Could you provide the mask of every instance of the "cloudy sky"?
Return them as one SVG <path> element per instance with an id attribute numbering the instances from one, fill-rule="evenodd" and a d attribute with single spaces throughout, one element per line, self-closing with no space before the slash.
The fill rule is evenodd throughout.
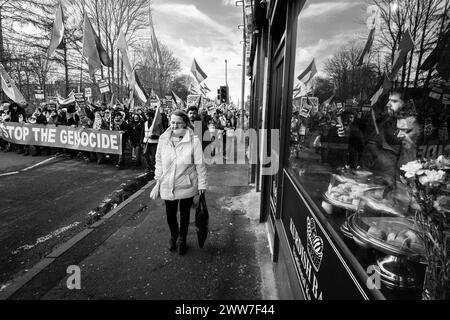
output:
<path id="1" fill-rule="evenodd" d="M 308 1 L 299 16 L 296 57 L 296 75 L 298 75 L 309 65 L 314 57 L 319 75 L 323 73 L 323 65 L 341 47 L 350 41 L 355 40 L 364 45 L 368 35 L 369 31 L 365 24 L 368 17 L 367 9 L 368 7 L 366 1 L 362 0 L 345 0 L 341 1 L 323 0 Z"/>
<path id="2" fill-rule="evenodd" d="M 205 82 L 213 92 L 210 97 L 215 98 L 217 88 L 225 83 L 225 59 L 228 59 L 228 82 L 232 99 L 236 104 L 241 95 L 242 68 L 237 65 L 242 63 L 242 31 L 236 27 L 242 23 L 242 7 L 235 7 L 235 0 L 153 0 L 153 17 L 158 38 L 170 48 L 176 57 L 180 59 L 183 73 L 188 73 L 194 56 L 208 77 Z M 302 11 L 300 17 L 297 45 L 296 74 L 300 74 L 315 57 L 320 74 L 324 63 L 340 46 L 353 39 L 358 39 L 364 43 L 368 33 L 365 23 L 368 16 L 366 11 L 367 5 L 365 0 L 309 0 Z M 250 91 L 247 80 L 246 97 Z"/>
<path id="3" fill-rule="evenodd" d="M 241 96 L 242 67 L 237 65 L 242 63 L 242 31 L 236 27 L 243 22 L 242 7 L 235 7 L 235 0 L 153 0 L 153 18 L 158 39 L 169 47 L 181 62 L 182 72 L 188 75 L 194 57 L 208 77 L 205 82 L 212 91 L 209 98 L 215 98 L 218 88 L 225 83 L 225 58 L 228 62 L 228 81 L 231 99 L 236 103 Z M 249 93 L 247 89 L 246 95 Z"/>

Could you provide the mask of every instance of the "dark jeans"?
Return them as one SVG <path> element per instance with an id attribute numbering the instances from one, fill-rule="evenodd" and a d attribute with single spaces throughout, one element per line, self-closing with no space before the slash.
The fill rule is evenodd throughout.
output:
<path id="1" fill-rule="evenodd" d="M 157 143 L 149 143 L 147 146 L 146 152 L 144 154 L 145 159 L 147 164 L 147 168 L 150 170 L 155 170 L 156 156 L 157 147 Z"/>
<path id="2" fill-rule="evenodd" d="M 171 201 L 165 200 L 166 208 L 167 220 L 171 234 L 171 238 L 177 239 L 179 235 L 180 241 L 186 241 L 190 220 L 190 212 L 194 197 L 190 198 Z M 180 208 L 180 227 L 178 231 L 177 213 L 178 208 L 178 204 Z"/>

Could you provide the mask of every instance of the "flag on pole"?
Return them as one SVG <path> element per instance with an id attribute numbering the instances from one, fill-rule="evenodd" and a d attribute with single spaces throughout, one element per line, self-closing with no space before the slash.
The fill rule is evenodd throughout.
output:
<path id="1" fill-rule="evenodd" d="M 198 83 L 200 83 L 206 79 L 208 77 L 200 67 L 195 59 L 195 57 L 191 66 L 191 71 L 195 78 L 197 79 Z"/>
<path id="2" fill-rule="evenodd" d="M 199 89 L 202 95 L 206 95 L 207 93 L 207 92 L 203 86 L 201 84 Z"/>
<path id="3" fill-rule="evenodd" d="M 174 91 L 171 91 L 172 98 L 175 103 L 178 107 L 184 108 L 185 104 L 183 100 L 178 96 L 176 94 Z"/>
<path id="4" fill-rule="evenodd" d="M 377 85 L 377 90 L 372 96 L 370 100 L 371 102 L 371 106 L 374 106 L 382 96 L 388 92 L 392 87 L 393 83 L 385 73 Z"/>
<path id="5" fill-rule="evenodd" d="M 315 59 L 313 59 L 309 66 L 296 78 L 300 81 L 304 78 L 309 74 L 308 80 L 305 83 L 304 81 L 305 85 L 312 79 L 317 72 L 316 64 L 315 63 Z"/>
<path id="6" fill-rule="evenodd" d="M 0 68 L 1 86 L 5 94 L 12 100 L 17 103 L 24 103 L 26 102 L 22 94 L 16 86 L 14 82 L 7 73 L 2 64 L 0 62 Z"/>
<path id="7" fill-rule="evenodd" d="M 426 59 L 420 67 L 421 70 L 427 71 L 433 68 L 435 68 L 443 78 L 448 79 L 450 71 L 449 60 L 450 62 L 450 27 L 445 33 L 435 48 L 431 53 Z"/>
<path id="8" fill-rule="evenodd" d="M 129 59 L 128 51 L 128 47 L 125 36 L 122 30 L 120 30 L 119 35 L 117 42 L 117 46 L 119 50 L 121 53 L 125 71 L 128 82 L 130 85 L 130 87 L 134 87 L 136 84 L 135 74 L 131 65 L 131 63 Z"/>
<path id="9" fill-rule="evenodd" d="M 197 83 L 193 81 L 190 83 L 189 90 L 188 88 L 189 93 L 196 94 L 201 94 L 201 88 L 200 84 Z"/>
<path id="10" fill-rule="evenodd" d="M 148 99 L 148 96 L 137 74 L 135 72 L 135 92 L 139 98 L 143 103 L 146 103 Z"/>
<path id="11" fill-rule="evenodd" d="M 330 104 L 334 98 L 335 96 L 335 95 L 333 92 L 332 96 L 323 102 L 323 105 L 326 106 L 330 105 Z"/>
<path id="12" fill-rule="evenodd" d="M 149 12 L 149 22 L 151 34 L 150 34 L 152 46 L 153 50 L 156 51 L 157 59 L 160 69 L 163 65 L 163 61 L 161 52 L 160 48 L 156 35 L 153 23 L 152 15 L 150 7 L 149 6 L 150 11 Z"/>
<path id="13" fill-rule="evenodd" d="M 408 28 L 403 34 L 397 51 L 395 54 L 391 72 L 389 78 L 391 79 L 395 79 L 399 70 L 400 70 L 409 51 L 413 49 L 415 45 L 410 32 Z"/>
<path id="14" fill-rule="evenodd" d="M 203 84 L 203 87 L 206 91 L 211 92 L 211 91 L 206 84 L 207 83 Z"/>
<path id="15" fill-rule="evenodd" d="M 63 11 L 61 2 L 59 2 L 57 7 L 56 10 L 56 15 L 52 30 L 51 39 L 47 54 L 47 58 L 51 58 L 56 50 L 57 49 L 61 49 L 62 44 L 63 46 L 63 42 L 64 30 L 65 30 L 64 25 Z"/>
<path id="16" fill-rule="evenodd" d="M 372 47 L 374 39 L 376 27 L 374 26 L 375 27 L 371 29 L 370 33 L 364 48 L 359 58 L 357 66 L 359 67 L 363 65 L 368 63 L 369 55 L 370 55 L 370 51 Z"/>
<path id="17" fill-rule="evenodd" d="M 100 41 L 100 38 L 96 34 L 91 24 L 88 16 L 86 12 L 84 14 L 84 20 L 83 43 L 83 56 L 88 57 L 89 72 L 92 78 L 96 70 L 100 69 L 102 65 L 108 67 L 112 64 L 107 54 Z"/>
<path id="18" fill-rule="evenodd" d="M 163 65 L 163 60 L 162 55 L 158 41 L 156 37 L 156 34 L 154 28 L 153 23 L 151 23 L 151 39 L 153 50 L 156 50 L 157 57 L 158 59 L 158 63 L 160 67 L 161 69 Z"/>
<path id="19" fill-rule="evenodd" d="M 59 105 L 65 106 L 76 102 L 75 95 L 75 93 L 73 89 L 66 99 L 63 99 L 58 93 L 57 96 L 57 100 Z"/>
<path id="20" fill-rule="evenodd" d="M 150 130 L 150 136 L 159 136 L 164 133 L 164 128 L 163 126 L 161 113 L 160 108 L 161 108 L 159 104 L 158 104 L 152 124 Z"/>

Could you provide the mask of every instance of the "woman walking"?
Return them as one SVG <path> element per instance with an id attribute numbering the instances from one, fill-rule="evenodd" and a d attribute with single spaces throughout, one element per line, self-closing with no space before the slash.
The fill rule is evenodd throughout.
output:
<path id="1" fill-rule="evenodd" d="M 177 239 L 178 241 L 178 251 L 180 255 L 184 255 L 187 250 L 186 240 L 190 221 L 190 212 L 193 201 L 195 195 L 204 193 L 207 187 L 206 174 L 206 167 L 203 160 L 202 144 L 199 138 L 193 134 L 193 126 L 187 114 L 183 111 L 179 110 L 175 110 L 171 116 L 168 129 L 160 137 L 156 153 L 155 179 L 157 183 L 150 196 L 154 200 L 160 195 L 163 200 L 165 200 L 167 220 L 171 234 L 169 250 L 174 252 L 177 248 Z M 178 205 L 180 209 L 180 226 L 178 226 L 177 215 Z"/>

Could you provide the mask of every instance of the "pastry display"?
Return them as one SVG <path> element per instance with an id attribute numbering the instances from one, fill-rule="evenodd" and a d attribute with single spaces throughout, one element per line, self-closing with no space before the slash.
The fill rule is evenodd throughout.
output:
<path id="1" fill-rule="evenodd" d="M 357 210 L 351 221 L 347 222 L 352 233 L 360 242 L 389 254 L 407 256 L 419 256 L 423 254 L 423 244 L 417 231 L 414 223 L 411 217 L 414 213 L 415 209 L 410 203 L 411 199 L 405 194 L 403 189 L 400 187 L 396 189 L 372 189 L 365 191 L 360 198 L 360 202 Z"/>
<path id="2" fill-rule="evenodd" d="M 332 175 L 331 181 L 327 191 L 324 196 L 325 200 L 335 206 L 355 211 L 357 209 L 361 195 L 369 188 L 373 187 L 373 185 L 366 183 L 367 177 L 371 174 L 368 172 L 357 173 L 353 172 L 342 175 L 338 175 L 336 174 Z"/>

